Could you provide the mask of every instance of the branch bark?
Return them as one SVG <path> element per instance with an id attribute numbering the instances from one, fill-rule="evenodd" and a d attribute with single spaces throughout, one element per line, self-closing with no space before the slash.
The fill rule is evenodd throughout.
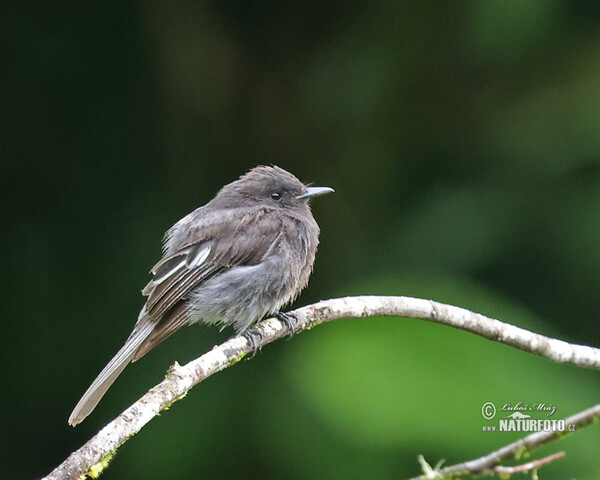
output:
<path id="1" fill-rule="evenodd" d="M 583 367 L 600 369 L 600 349 L 572 344 L 535 333 L 482 315 L 465 309 L 428 300 L 401 296 L 359 296 L 326 300 L 290 312 L 293 332 L 298 333 L 324 322 L 345 318 L 362 318 L 380 316 L 396 316 L 417 318 L 458 328 L 530 353 L 546 357 L 557 362 L 567 362 Z M 91 472 L 98 474 L 105 468 L 116 449 L 160 412 L 185 395 L 193 386 L 214 374 L 238 362 L 253 350 L 249 340 L 243 336 L 236 336 L 182 367 L 176 363 L 169 369 L 168 376 L 106 426 L 84 445 L 72 454 L 44 479 L 50 480 L 75 479 Z M 262 321 L 253 330 L 260 333 L 254 337 L 255 348 L 260 348 L 286 335 L 289 327 L 273 317 Z"/>

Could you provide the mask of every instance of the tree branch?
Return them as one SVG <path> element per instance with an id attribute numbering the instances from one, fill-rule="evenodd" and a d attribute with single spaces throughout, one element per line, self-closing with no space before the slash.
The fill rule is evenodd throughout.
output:
<path id="1" fill-rule="evenodd" d="M 512 467 L 498 467 L 498 463 L 504 460 L 520 458 L 524 454 L 542 445 L 565 435 L 566 432 L 550 430 L 535 432 L 524 437 L 482 457 L 469 461 L 435 470 L 430 467 L 423 476 L 414 477 L 409 480 L 421 480 L 464 477 L 470 475 L 478 475 L 498 473 L 512 473 L 519 471 L 531 470 L 556 459 L 562 456 L 559 452 L 543 459 L 535 460 L 523 465 Z M 585 410 L 564 418 L 565 425 L 570 426 L 569 432 L 575 431 L 592 423 L 600 417 L 600 403 Z"/>
<path id="2" fill-rule="evenodd" d="M 297 333 L 325 322 L 342 318 L 361 318 L 379 316 L 397 316 L 418 318 L 455 327 L 516 348 L 560 362 L 567 362 L 587 368 L 600 368 L 600 350 L 592 347 L 571 344 L 534 333 L 464 309 L 429 300 L 397 296 L 359 296 L 333 299 L 300 308 L 291 312 L 293 330 Z M 214 374 L 238 362 L 253 349 L 247 337 L 237 335 L 182 367 L 176 363 L 169 370 L 168 375 L 164 380 L 149 391 L 68 458 L 44 479 L 51 480 L 76 479 L 90 472 L 98 474 L 105 468 L 116 449 L 160 412 L 185 395 L 193 386 Z M 258 323 L 254 329 L 260 333 L 254 337 L 256 349 L 288 334 L 288 326 L 274 318 L 270 318 Z"/>

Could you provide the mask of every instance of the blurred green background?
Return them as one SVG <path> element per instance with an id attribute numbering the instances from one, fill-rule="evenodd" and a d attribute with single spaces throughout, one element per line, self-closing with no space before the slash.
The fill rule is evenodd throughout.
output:
<path id="1" fill-rule="evenodd" d="M 184 329 L 127 370 L 84 424 L 70 429 L 66 418 L 86 387 L 126 339 L 144 301 L 139 293 L 160 253 L 161 234 L 176 220 L 210 199 L 219 188 L 257 164 L 278 164 L 307 182 L 335 187 L 337 193 L 312 202 L 323 234 L 311 283 L 296 305 L 336 296 L 379 293 L 420 296 L 458 305 L 569 341 L 600 346 L 598 317 L 600 302 L 600 2 L 543 0 L 327 2 L 305 1 L 176 1 L 166 2 L 5 2 L 0 16 L 2 55 L 0 188 L 2 224 L 3 320 L 1 326 L 3 364 L 0 427 L 2 478 L 25 479 L 43 476 L 161 378 L 172 361 L 186 362 L 231 335 L 205 326 Z M 453 463 L 480 456 L 521 436 L 517 433 L 483 432 L 482 403 L 552 403 L 558 419 L 599 402 L 599 373 L 556 364 L 449 328 L 410 319 L 341 320 L 267 347 L 260 354 L 204 382 L 125 445 L 102 478 L 397 479 L 420 473 L 416 456 Z M 540 479 L 597 479 L 600 475 L 597 451 L 600 429 L 594 426 L 535 452 L 538 457 L 564 448 L 568 456 L 540 470 Z"/>

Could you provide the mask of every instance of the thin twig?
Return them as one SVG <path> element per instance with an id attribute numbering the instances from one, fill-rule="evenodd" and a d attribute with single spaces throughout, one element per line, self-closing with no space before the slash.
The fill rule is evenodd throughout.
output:
<path id="1" fill-rule="evenodd" d="M 520 465 L 511 466 L 497 465 L 493 470 L 498 473 L 505 474 L 510 474 L 524 472 L 540 468 L 541 466 L 546 465 L 557 459 L 561 458 L 565 456 L 565 451 L 560 451 L 543 458 L 534 460 Z"/>
<path id="2" fill-rule="evenodd" d="M 455 327 L 516 348 L 560 362 L 568 362 L 580 366 L 600 369 L 600 350 L 592 347 L 571 344 L 534 333 L 464 309 L 428 300 L 406 297 L 376 296 L 360 296 L 333 299 L 306 306 L 291 312 L 296 323 L 292 329 L 297 333 L 321 323 L 342 318 L 360 318 L 378 316 L 397 316 L 418 318 Z M 49 480 L 75 479 L 92 471 L 99 473 L 105 466 L 115 450 L 160 412 L 185 395 L 193 386 L 214 374 L 236 363 L 252 350 L 246 337 L 236 336 L 183 366 L 176 364 L 170 368 L 168 376 L 110 423 L 78 450 L 72 453 L 67 459 L 45 478 Z M 287 327 L 277 319 L 269 318 L 259 323 L 256 328 L 261 334 L 255 337 L 255 348 L 259 348 L 287 334 Z"/>

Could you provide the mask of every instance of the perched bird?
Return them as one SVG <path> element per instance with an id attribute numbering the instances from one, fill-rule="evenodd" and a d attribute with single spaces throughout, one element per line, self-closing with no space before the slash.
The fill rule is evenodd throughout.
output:
<path id="1" fill-rule="evenodd" d="M 276 166 L 258 166 L 228 185 L 224 186 L 210 202 L 184 217 L 169 229 L 164 238 L 163 257 L 151 270 L 153 277 L 142 291 L 147 300 L 130 335 L 123 346 L 100 373 L 77 404 L 67 422 L 74 427 L 89 415 L 117 377 L 130 362 L 137 360 L 183 326 L 199 322 L 227 326 L 232 325 L 237 333 L 244 333 L 255 323 L 268 315 L 278 313 L 281 307 L 294 300 L 307 283 L 313 266 L 320 231 L 309 207 L 309 198 L 334 191 L 330 188 L 306 186 L 290 173 Z"/>

